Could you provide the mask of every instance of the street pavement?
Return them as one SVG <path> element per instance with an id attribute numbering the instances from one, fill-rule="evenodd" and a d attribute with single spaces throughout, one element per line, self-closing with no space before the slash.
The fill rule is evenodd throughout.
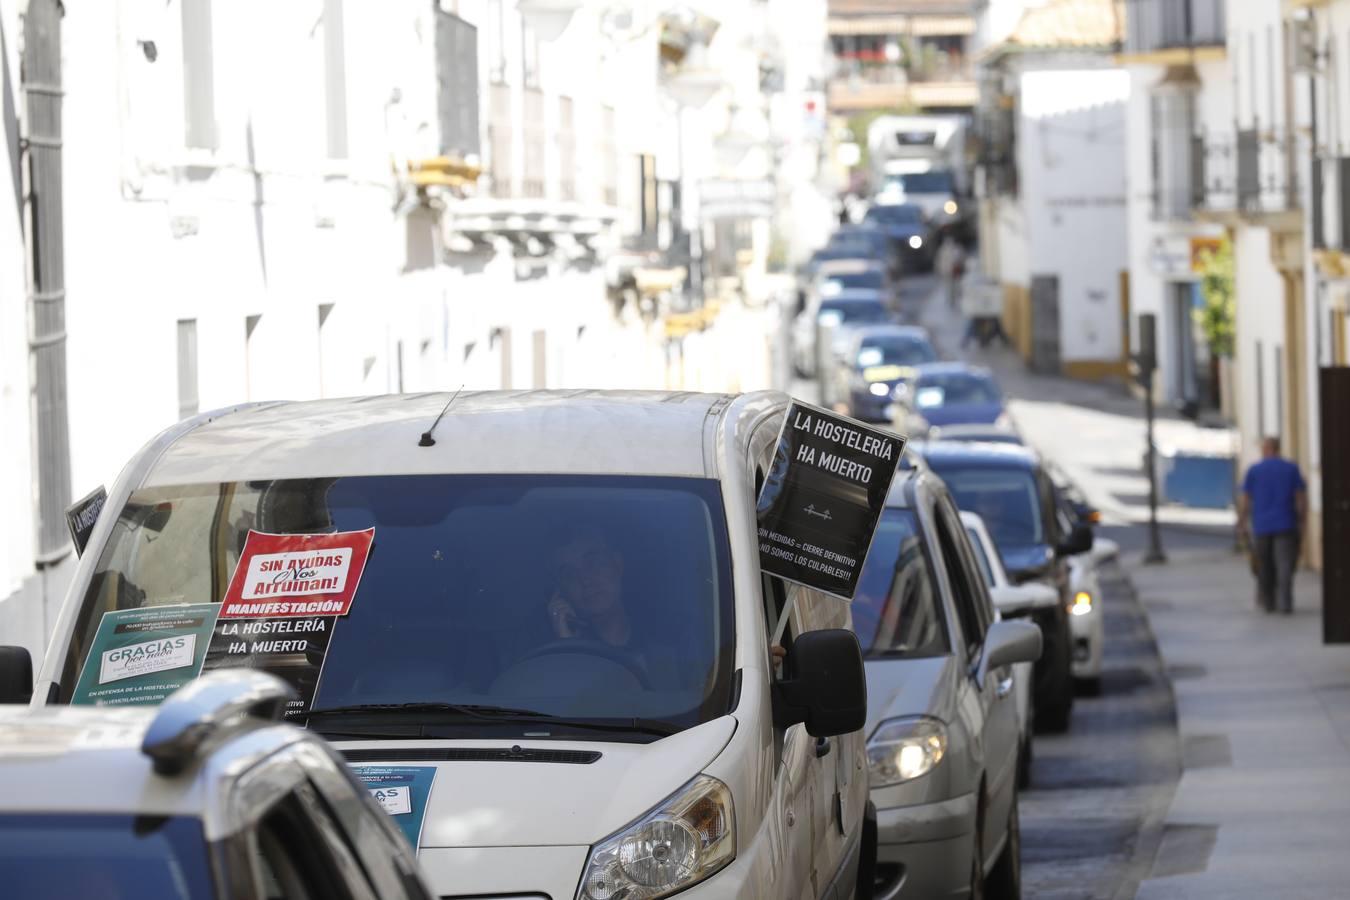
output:
<path id="1" fill-rule="evenodd" d="M 1175 552 L 1165 566 L 1132 565 L 1131 573 L 1157 638 L 1175 690 L 1184 769 L 1165 819 L 1151 878 L 1143 882 L 1137 896 L 1146 900 L 1188 900 L 1192 898 L 1317 898 L 1350 896 L 1350 857 L 1345 836 L 1350 835 L 1350 646 L 1324 646 L 1321 641 L 1319 577 L 1311 572 L 1298 574 L 1294 616 L 1263 614 L 1255 607 L 1253 582 L 1243 559 L 1226 552 Z"/>

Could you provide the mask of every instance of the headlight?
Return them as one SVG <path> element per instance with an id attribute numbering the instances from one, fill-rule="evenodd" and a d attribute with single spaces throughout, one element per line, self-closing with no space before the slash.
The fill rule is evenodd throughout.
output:
<path id="1" fill-rule="evenodd" d="M 911 717 L 888 720 L 882 723 L 868 741 L 867 752 L 871 787 L 875 788 L 909 781 L 925 775 L 937 766 L 945 754 L 948 742 L 946 727 L 940 720 L 926 717 Z"/>
<path id="2" fill-rule="evenodd" d="M 1012 432 L 1016 430 L 1014 422 L 1009 413 L 1005 409 L 997 418 L 994 423 L 994 427 Z"/>
<path id="3" fill-rule="evenodd" d="M 734 814 L 730 791 L 720 780 L 700 774 L 646 815 L 597 844 L 590 853 L 577 900 L 656 900 L 703 880 L 733 861 L 735 854 Z"/>
<path id="4" fill-rule="evenodd" d="M 923 245 L 923 240 L 921 236 L 917 235 L 912 235 L 908 240 L 908 245 L 913 249 L 920 249 Z"/>
<path id="5" fill-rule="evenodd" d="M 1068 608 L 1071 615 L 1077 616 L 1090 614 L 1092 610 L 1092 597 L 1090 593 L 1085 591 L 1080 591 L 1075 594 L 1072 605 Z"/>
<path id="6" fill-rule="evenodd" d="M 958 204 L 953 200 L 947 200 L 942 208 L 947 215 L 955 215 L 958 210 Z"/>
<path id="7" fill-rule="evenodd" d="M 891 389 L 889 385 L 883 382 L 874 382 L 869 386 L 869 391 L 873 396 L 880 397 L 887 397 L 891 394 Z"/>

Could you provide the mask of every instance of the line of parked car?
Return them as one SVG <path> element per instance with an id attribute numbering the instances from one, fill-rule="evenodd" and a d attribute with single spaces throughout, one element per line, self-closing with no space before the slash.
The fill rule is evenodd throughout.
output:
<path id="1" fill-rule="evenodd" d="M 949 633 L 979 631 L 978 593 L 987 592 L 998 621 L 1034 623 L 1041 636 L 1041 651 L 1034 664 L 1018 664 L 1006 688 L 1015 696 L 1015 730 L 996 704 L 960 703 L 960 645 L 947 654 L 926 651 L 920 639 L 906 645 L 907 669 L 872 645 L 868 651 L 870 748 L 892 739 L 894 721 L 924 724 L 950 742 L 952 730 L 962 730 L 961 741 L 979 743 L 985 758 L 954 763 L 946 774 L 955 784 L 950 793 L 932 793 L 942 778 L 925 781 L 924 792 L 894 796 L 874 766 L 872 784 L 882 822 L 876 897 L 960 896 L 966 875 L 989 848 L 1017 847 L 1015 788 L 1030 785 L 1034 731 L 1059 732 L 1069 728 L 1075 695 L 1100 692 L 1104 635 L 1099 565 L 1117 552 L 1113 543 L 1092 534 L 1099 516 L 1056 468 L 1023 443 L 995 377 L 983 367 L 940 359 L 926 331 L 914 323 L 913 311 L 899 307 L 896 281 L 876 287 L 870 314 L 838 310 L 836 296 L 860 304 L 856 289 L 837 284 L 839 271 L 893 271 L 894 256 L 880 257 L 852 236 L 826 246 L 803 280 L 792 334 L 797 375 L 816 379 L 824 406 L 908 435 L 918 495 L 946 496 L 959 510 L 964 542 L 954 539 L 955 525 L 937 514 L 915 518 L 917 535 L 941 529 L 928 550 L 933 571 L 949 571 L 933 605 L 950 610 Z M 876 601 L 893 568 L 904 611 L 922 607 L 913 574 L 889 552 L 868 561 L 878 567 L 876 588 L 854 600 L 854 622 L 866 649 L 868 629 L 893 606 Z M 943 843 L 942 812 L 924 803 L 974 795 L 973 784 L 988 797 L 980 813 L 980 843 Z M 986 860 L 986 893 L 1005 896 L 1011 888 L 1010 859 Z M 951 572 L 953 560 L 975 561 L 969 583 Z M 969 696 L 980 697 L 981 684 L 971 683 Z M 961 613 L 971 595 L 976 612 Z"/>
<path id="2" fill-rule="evenodd" d="M 984 476 L 958 480 L 933 442 L 897 471 L 852 603 L 760 574 L 755 494 L 771 467 L 790 397 L 770 391 L 739 396 L 587 392 L 487 392 L 249 405 L 184 421 L 151 442 L 124 470 L 96 521 L 36 679 L 21 648 L 0 648 L 0 701 L 32 705 L 0 716 L 0 879 L 29 896 L 140 896 L 150 884 L 175 897 L 324 897 L 529 896 L 582 900 L 667 897 L 836 898 L 1021 895 L 1017 786 L 1026 779 L 1031 729 L 1053 708 L 1021 676 L 1061 657 L 1047 624 L 1068 612 L 1057 582 L 1084 532 L 1062 522 L 1038 463 L 999 463 L 1036 502 L 1017 508 L 1013 480 L 996 481 L 997 495 L 1043 527 L 1017 567 L 1003 538 L 1022 523 L 959 513 Z M 257 595 L 332 571 L 352 580 L 344 608 L 220 602 L 244 576 Z M 257 556 L 257 541 L 301 549 Z M 1006 460 L 1035 460 L 1024 448 L 1002 447 Z"/>

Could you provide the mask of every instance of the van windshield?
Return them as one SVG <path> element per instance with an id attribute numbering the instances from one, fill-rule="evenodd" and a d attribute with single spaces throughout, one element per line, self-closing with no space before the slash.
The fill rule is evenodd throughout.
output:
<path id="1" fill-rule="evenodd" d="M 725 714 L 729 707 L 734 630 L 727 531 L 718 484 L 712 480 L 646 477 L 421 475 L 324 478 L 163 487 L 138 491 L 121 512 L 82 605 L 61 677 L 60 701 L 126 703 L 159 701 L 144 679 L 191 678 L 200 670 L 241 664 L 266 669 L 293 683 L 302 698 L 290 713 L 374 704 L 453 704 L 481 709 L 502 708 L 601 721 L 651 720 L 676 731 Z M 279 557 L 260 553 L 279 536 L 321 535 L 334 549 L 312 553 L 303 588 L 326 589 L 329 575 L 355 587 L 345 615 L 283 615 L 284 596 L 245 580 L 245 590 L 274 603 L 220 606 L 236 570 L 268 572 Z M 157 664 L 129 656 L 128 645 L 163 636 L 145 629 L 176 627 L 195 640 L 176 661 L 170 649 Z M 373 528 L 363 566 L 343 545 Z M 185 603 L 176 619 L 152 619 Z M 99 627 L 107 612 L 116 627 Z"/>

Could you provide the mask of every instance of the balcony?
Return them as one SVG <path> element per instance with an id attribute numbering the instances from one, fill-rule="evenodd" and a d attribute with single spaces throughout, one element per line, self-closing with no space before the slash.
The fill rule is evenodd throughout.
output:
<path id="1" fill-rule="evenodd" d="M 1195 209 L 1202 217 L 1231 224 L 1237 221 L 1257 222 L 1279 228 L 1288 228 L 1301 223 L 1299 188 L 1294 161 L 1295 142 L 1292 136 L 1277 132 L 1266 132 L 1254 128 L 1240 130 L 1231 136 L 1207 137 L 1200 142 L 1203 149 L 1200 165 L 1203 175 Z"/>
<path id="2" fill-rule="evenodd" d="M 961 54 L 934 54 L 920 56 L 909 68 L 898 63 L 843 57 L 839 59 L 842 71 L 829 83 L 829 105 L 832 110 L 843 111 L 914 106 L 920 108 L 943 107 L 973 107 L 979 96 L 969 58 Z"/>
<path id="3" fill-rule="evenodd" d="M 1225 0 L 1126 0 L 1126 39 L 1121 61 L 1172 64 L 1184 63 L 1208 56 L 1219 57 L 1223 55 L 1226 38 Z"/>

